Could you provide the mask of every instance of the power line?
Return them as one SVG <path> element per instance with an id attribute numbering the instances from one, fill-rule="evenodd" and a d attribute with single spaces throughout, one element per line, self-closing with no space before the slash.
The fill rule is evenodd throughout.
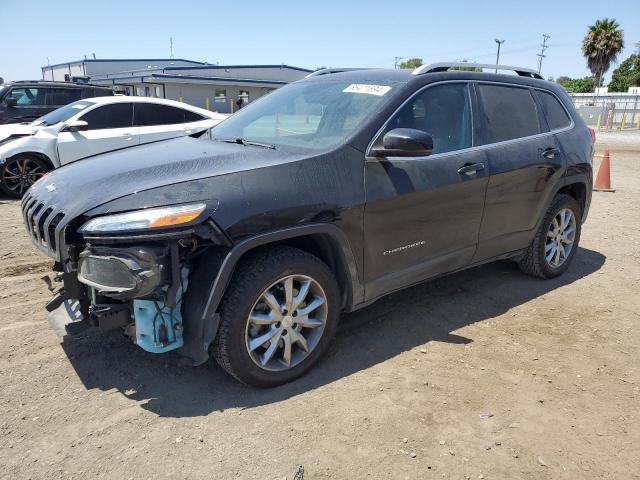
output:
<path id="1" fill-rule="evenodd" d="M 398 65 L 399 61 L 403 59 L 403 57 L 397 56 L 395 56 L 394 59 L 394 69 L 398 69 Z"/>
<path id="2" fill-rule="evenodd" d="M 547 41 L 550 37 L 551 36 L 547 34 L 543 34 L 543 42 L 541 45 L 541 51 L 537 56 L 539 57 L 538 68 L 538 73 L 542 72 L 541 71 L 542 62 L 545 57 L 544 52 L 550 47 L 547 45 Z"/>

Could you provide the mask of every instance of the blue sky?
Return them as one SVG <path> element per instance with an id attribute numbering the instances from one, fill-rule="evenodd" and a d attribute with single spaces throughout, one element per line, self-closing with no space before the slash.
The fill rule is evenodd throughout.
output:
<path id="1" fill-rule="evenodd" d="M 175 57 L 225 64 L 285 63 L 301 67 L 338 66 L 393 67 L 394 57 L 422 57 L 426 62 L 467 59 L 480 62 L 495 63 L 496 37 L 507 40 L 502 47 L 500 63 L 531 67 L 536 67 L 543 32 L 551 35 L 542 73 L 546 76 L 584 76 L 588 74 L 579 46 L 588 26 L 601 17 L 615 17 L 625 32 L 626 48 L 621 58 L 631 54 L 640 40 L 640 0 L 595 1 L 549 1 L 525 2 L 499 0 L 494 2 L 377 0 L 267 1 L 197 1 L 137 0 L 81 1 L 3 0 L 0 4 L 0 18 L 3 46 L 0 52 L 0 76 L 9 79 L 40 78 L 42 65 L 81 59 L 94 53 L 100 58 L 165 58 L 169 56 L 169 37 L 173 36 Z"/>

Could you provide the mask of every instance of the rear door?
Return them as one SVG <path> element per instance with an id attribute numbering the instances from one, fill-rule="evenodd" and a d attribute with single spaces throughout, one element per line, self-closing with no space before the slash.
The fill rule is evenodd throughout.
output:
<path id="1" fill-rule="evenodd" d="M 77 132 L 62 132 L 58 134 L 58 153 L 62 165 L 84 158 L 101 153 L 129 147 L 139 143 L 138 128 L 133 127 L 133 104 L 129 102 L 122 102 L 99 106 L 87 112 L 77 119 L 88 122 L 88 130 Z"/>
<path id="2" fill-rule="evenodd" d="M 365 167 L 366 202 L 364 215 L 366 298 L 371 299 L 380 295 L 436 275 L 461 268 L 469 264 L 475 252 L 482 216 L 489 169 L 484 150 L 473 148 L 472 95 L 467 82 L 449 82 L 426 87 L 415 94 L 393 115 L 373 144 L 379 143 L 385 132 L 397 128 L 414 128 L 430 133 L 434 142 L 433 154 L 423 157 L 404 157 L 368 158 Z"/>
<path id="3" fill-rule="evenodd" d="M 53 110 L 77 101 L 81 99 L 81 88 L 49 88 L 47 94 L 47 105 Z"/>
<path id="4" fill-rule="evenodd" d="M 169 105 L 141 102 L 134 103 L 134 125 L 139 128 L 140 142 L 143 144 L 192 134 L 207 128 L 204 121 L 205 117 L 194 112 L 181 108 Z"/>
<path id="5" fill-rule="evenodd" d="M 517 250 L 527 246 L 542 214 L 563 166 L 562 154 L 553 134 L 549 132 L 530 88 L 523 86 L 492 83 L 477 83 L 477 90 L 480 118 L 480 142 L 486 146 L 491 173 L 487 190 L 484 216 L 480 233 L 478 249 L 473 261 L 479 261 Z"/>

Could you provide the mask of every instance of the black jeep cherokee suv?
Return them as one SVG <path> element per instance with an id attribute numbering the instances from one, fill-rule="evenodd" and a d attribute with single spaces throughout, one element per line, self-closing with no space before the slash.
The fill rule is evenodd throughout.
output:
<path id="1" fill-rule="evenodd" d="M 515 75 L 449 70 L 470 64 L 435 64 L 410 71 L 384 70 L 322 71 L 284 87 L 247 106 L 212 130 L 210 138 L 180 138 L 102 155 L 58 169 L 36 183 L 22 201 L 24 220 L 34 243 L 52 257 L 64 287 L 47 306 L 51 326 L 65 336 L 92 325 L 104 330 L 119 328 L 144 350 L 160 353 L 175 349 L 200 364 L 212 353 L 221 366 L 240 381 L 257 386 L 273 386 L 297 378 L 319 360 L 334 334 L 341 311 L 358 309 L 391 292 L 443 274 L 498 259 L 513 258 L 525 272 L 545 279 L 564 273 L 574 257 L 591 198 L 593 145 L 591 133 L 576 113 L 565 91 L 529 70 L 515 68 Z"/>
<path id="2" fill-rule="evenodd" d="M 0 124 L 21 123 L 30 122 L 63 106 L 81 99 L 102 96 L 110 96 L 114 94 L 112 88 L 80 83 L 37 80 L 35 81 L 17 81 L 0 85 Z"/>

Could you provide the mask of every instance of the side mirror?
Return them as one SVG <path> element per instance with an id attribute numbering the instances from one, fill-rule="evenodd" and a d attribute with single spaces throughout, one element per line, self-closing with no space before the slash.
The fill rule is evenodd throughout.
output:
<path id="1" fill-rule="evenodd" d="M 8 97 L 7 99 L 6 97 L 5 103 L 7 106 L 8 107 L 12 107 L 12 108 L 17 106 L 17 99 L 13 97 Z"/>
<path id="2" fill-rule="evenodd" d="M 77 132 L 84 131 L 88 130 L 88 122 L 81 120 L 76 120 L 65 123 L 59 132 Z"/>
<path id="3" fill-rule="evenodd" d="M 372 155 L 377 156 L 417 157 L 430 155 L 433 150 L 433 140 L 430 134 L 420 130 L 407 128 L 397 128 L 386 133 L 383 138 L 383 146 L 372 149 Z"/>

